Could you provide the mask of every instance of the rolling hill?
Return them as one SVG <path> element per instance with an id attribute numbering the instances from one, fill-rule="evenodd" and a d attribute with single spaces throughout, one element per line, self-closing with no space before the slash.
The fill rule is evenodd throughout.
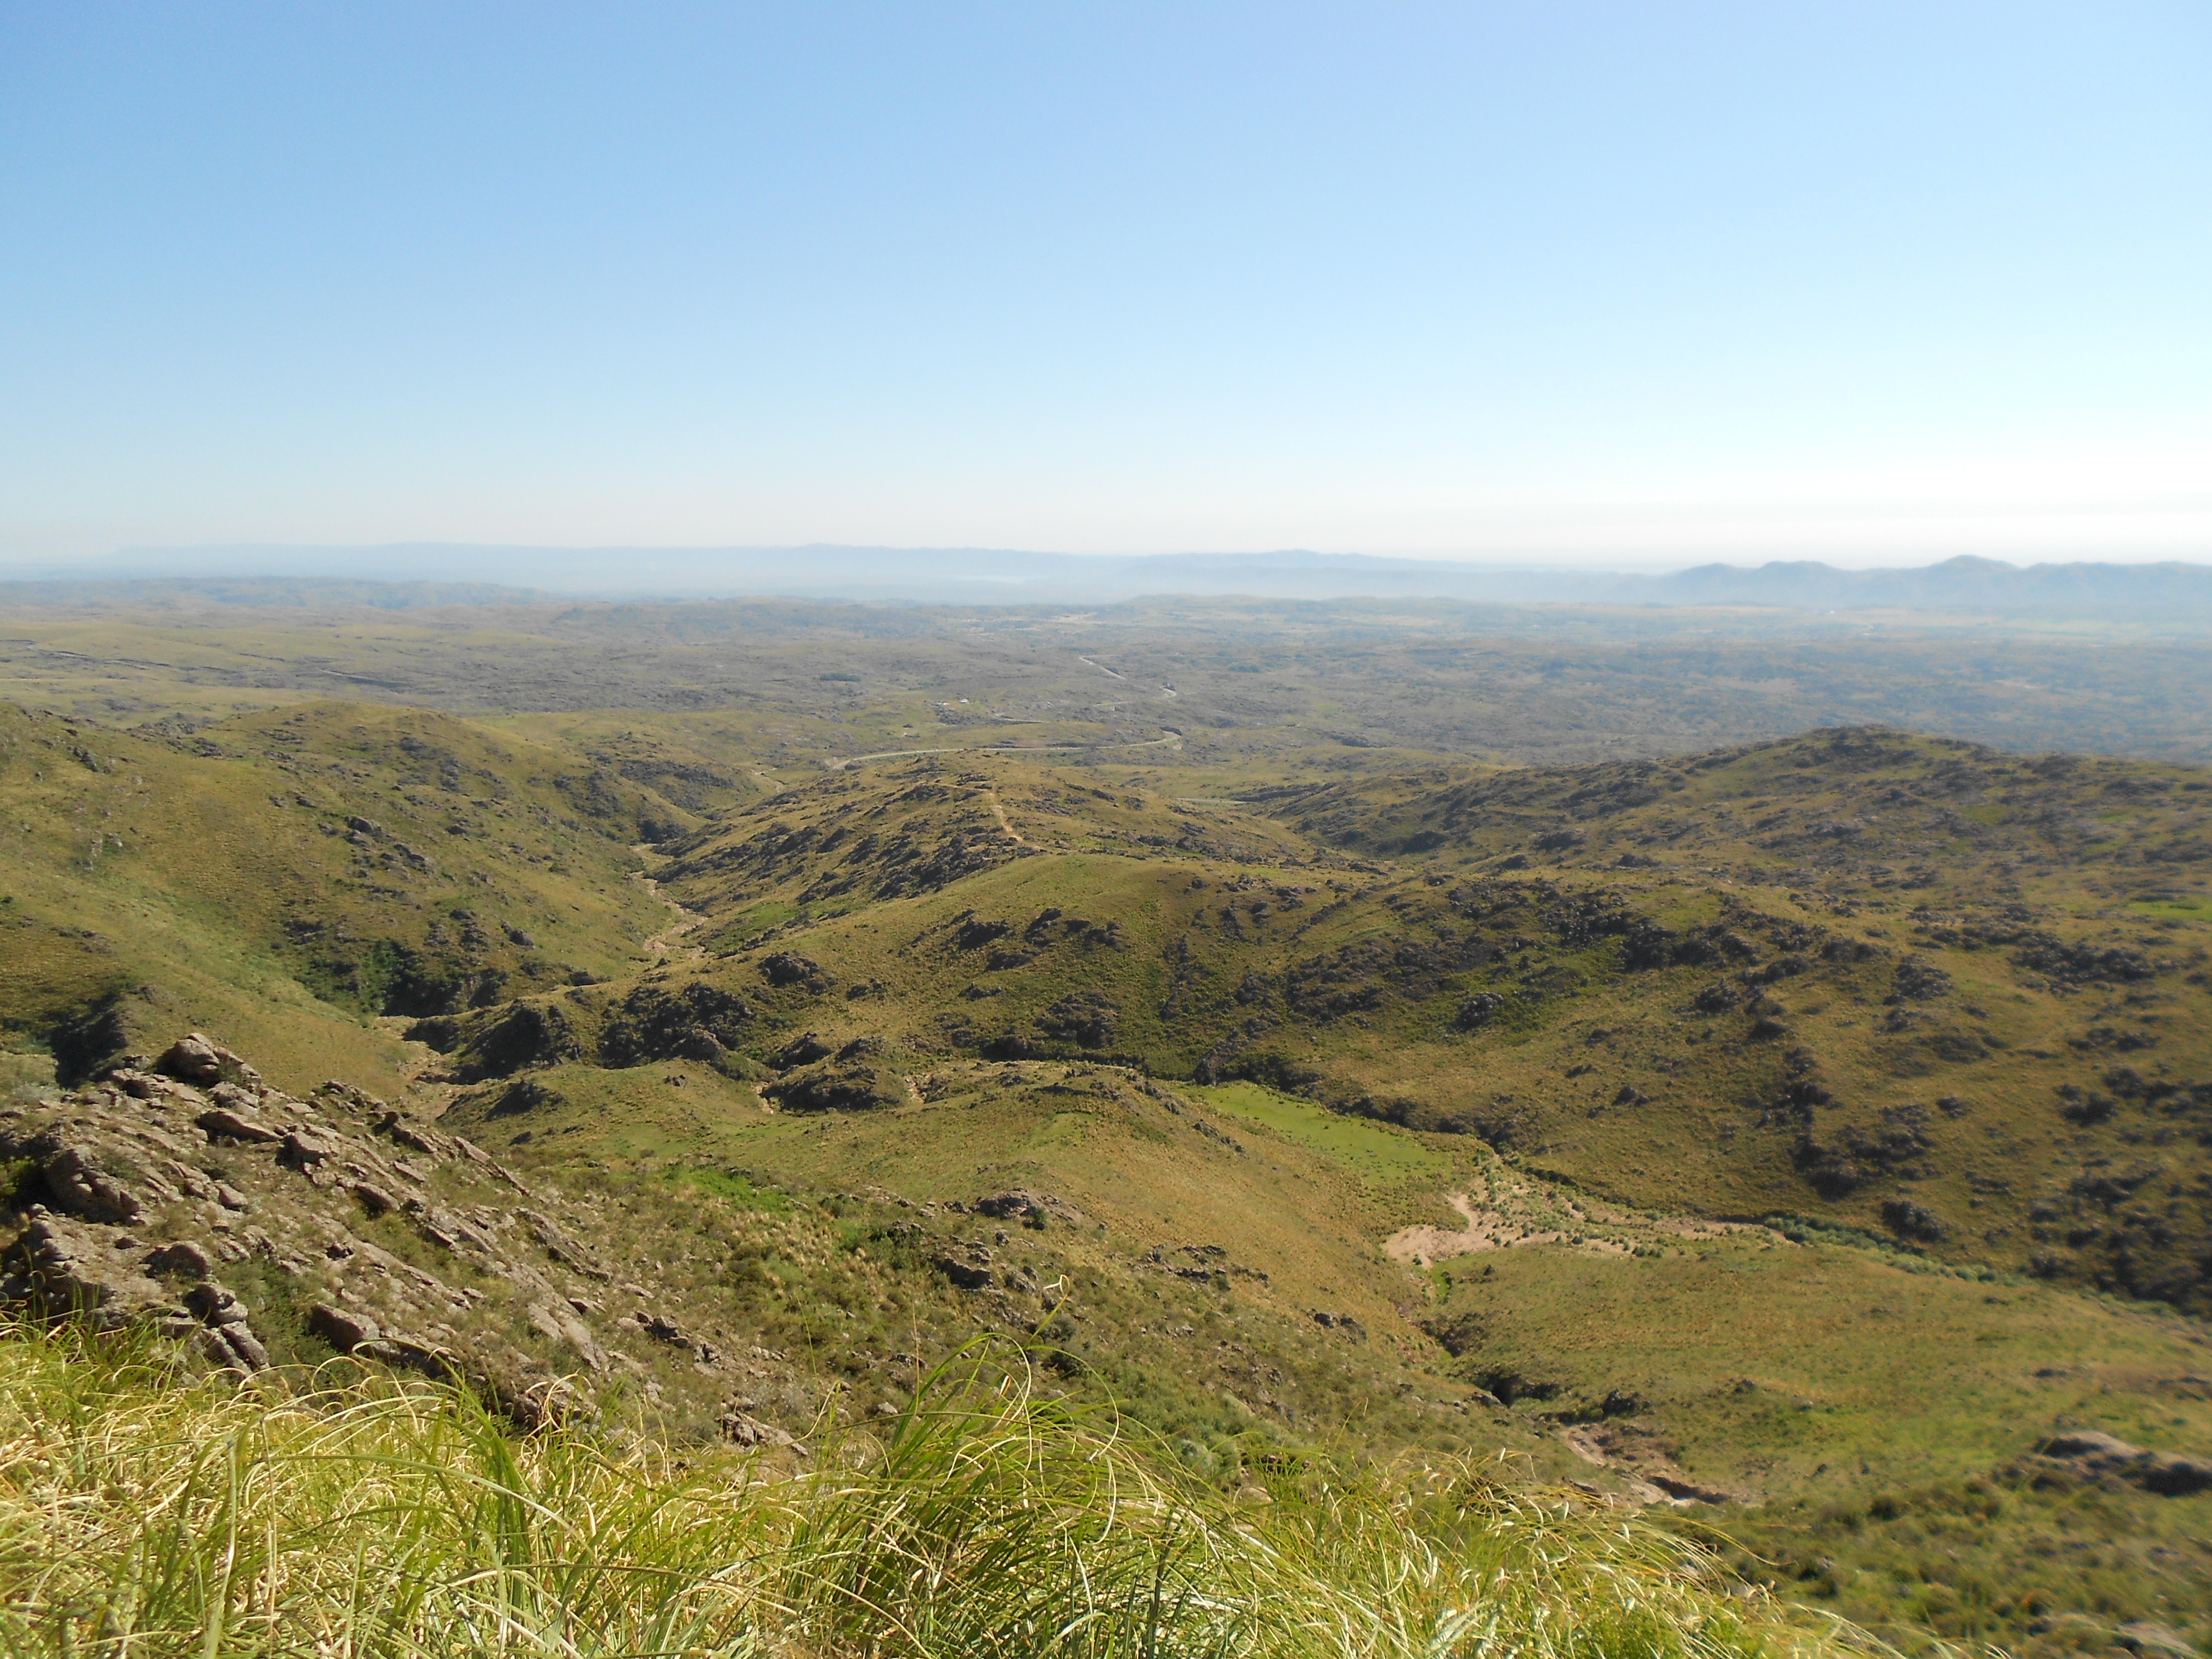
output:
<path id="1" fill-rule="evenodd" d="M 902 1409 L 924 1370 L 984 1331 L 1043 1344 L 1050 1389 L 1124 1403 L 1202 1479 L 1232 1487 L 1280 1455 L 1486 1456 L 1664 1516 L 1718 1520 L 1743 1571 L 1917 1646 L 1939 1637 L 2055 1655 L 2129 1622 L 2202 1630 L 2212 1569 L 2189 1479 L 2212 1444 L 2203 1319 L 2212 1294 L 2212 1110 L 2204 773 L 2165 762 L 2020 755 L 1880 727 L 1849 726 L 1657 759 L 1513 767 L 1419 752 L 1275 739 L 1261 751 L 1095 722 L 939 721 L 921 743 L 903 692 L 877 699 L 869 658 L 756 715 L 599 709 L 479 715 L 316 699 L 129 729 L 18 708 L 0 714 L 1 903 L 12 1256 L 191 1245 L 217 1262 L 274 1364 L 428 1353 L 514 1402 L 561 1384 L 610 1414 L 648 1407 L 680 1434 L 792 1445 Z M 787 734 L 860 683 L 832 764 L 795 765 Z M 193 1029 L 252 1063 L 215 1091 L 162 1057 Z M 135 1220 L 94 1216 L 99 1181 L 133 1194 Z M 267 1140 L 204 1127 L 216 1110 L 268 1127 Z"/>

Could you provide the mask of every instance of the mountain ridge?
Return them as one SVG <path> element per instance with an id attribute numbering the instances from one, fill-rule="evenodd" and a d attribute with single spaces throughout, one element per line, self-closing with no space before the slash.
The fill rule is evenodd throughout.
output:
<path id="1" fill-rule="evenodd" d="M 422 543 L 354 547 L 283 544 L 126 549 L 99 560 L 47 568 L 0 584 L 0 593 L 32 604 L 53 592 L 89 593 L 110 582 L 161 582 L 224 603 L 254 602 L 236 583 L 396 585 L 416 590 L 413 597 L 349 598 L 356 604 L 514 603 L 515 592 L 597 598 L 765 596 L 937 603 L 1105 603 L 1173 594 L 1298 599 L 1458 599 L 1511 605 L 1755 608 L 2135 617 L 2161 611 L 2212 616 L 2212 565 L 2172 561 L 2136 564 L 2079 561 L 2022 566 L 1966 555 L 1927 566 L 1850 569 L 1812 561 L 1773 561 L 1751 567 L 1715 562 L 1658 574 L 1284 550 L 1263 552 L 1085 555 L 978 548 L 893 548 L 817 544 L 787 547 L 547 547 Z M 275 602 L 303 603 L 295 592 Z"/>

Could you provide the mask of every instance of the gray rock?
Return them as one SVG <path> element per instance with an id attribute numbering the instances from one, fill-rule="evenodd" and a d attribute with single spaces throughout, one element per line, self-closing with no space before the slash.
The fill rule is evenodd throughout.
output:
<path id="1" fill-rule="evenodd" d="M 723 1438 L 740 1447 L 757 1448 L 763 1445 L 783 1448 L 796 1448 L 798 1443 L 789 1433 L 776 1426 L 762 1421 L 741 1411 L 732 1410 L 725 1413 L 719 1422 Z"/>
<path id="2" fill-rule="evenodd" d="M 30 1224 L 9 1255 L 10 1271 L 0 1286 L 0 1296 L 51 1316 L 82 1312 L 101 1329 L 116 1329 L 139 1314 L 169 1305 L 167 1293 L 139 1269 L 135 1242 L 50 1212 L 41 1206 L 32 1208 Z"/>
<path id="3" fill-rule="evenodd" d="M 547 1217 L 531 1209 L 519 1212 L 520 1218 L 531 1224 L 538 1243 L 551 1259 L 583 1275 L 605 1282 L 611 1278 L 610 1273 L 585 1249 Z"/>
<path id="4" fill-rule="evenodd" d="M 606 1363 L 586 1326 L 568 1308 L 546 1302 L 532 1305 L 527 1315 L 532 1328 L 555 1344 L 564 1343 L 574 1349 L 588 1368 L 595 1371 L 604 1370 Z"/>
<path id="5" fill-rule="evenodd" d="M 199 1333 L 198 1345 L 203 1354 L 215 1365 L 252 1372 L 266 1368 L 270 1362 L 265 1349 L 246 1323 L 205 1328 Z"/>
<path id="6" fill-rule="evenodd" d="M 2212 1489 L 2212 1461 L 2181 1454 L 2148 1450 L 2101 1431 L 2075 1430 L 2050 1437 L 2035 1449 L 2039 1455 L 2082 1474 L 2114 1478 L 2161 1496 L 2185 1496 Z"/>
<path id="7" fill-rule="evenodd" d="M 66 1213 L 94 1222 L 125 1224 L 138 1222 L 143 1213 L 138 1200 L 122 1183 L 97 1167 L 90 1154 L 79 1146 L 64 1146 L 45 1159 L 40 1169 L 52 1206 Z"/>
<path id="8" fill-rule="evenodd" d="M 262 1095 L 234 1083 L 222 1082 L 216 1085 L 207 1091 L 215 1105 L 240 1113 L 252 1113 L 265 1104 Z"/>
<path id="9" fill-rule="evenodd" d="M 342 1310 L 320 1302 L 311 1305 L 306 1321 L 308 1330 L 343 1353 L 352 1353 L 370 1345 L 383 1346 L 383 1334 L 376 1321 L 367 1315 Z"/>
<path id="10" fill-rule="evenodd" d="M 2122 1646 L 2156 1659 L 2197 1659 L 2198 1649 L 2188 1638 L 2167 1626 L 2148 1620 L 2138 1620 L 2122 1625 L 2116 1632 Z"/>
<path id="11" fill-rule="evenodd" d="M 193 1032 L 178 1040 L 156 1060 L 156 1069 L 163 1074 L 185 1083 L 207 1086 L 224 1080 L 222 1058 L 216 1045 L 203 1034 Z"/>
<path id="12" fill-rule="evenodd" d="M 334 1137 L 306 1128 L 296 1128 L 284 1133 L 277 1155 L 277 1162 L 286 1167 L 303 1171 L 338 1156 L 344 1148 Z"/>
<path id="13" fill-rule="evenodd" d="M 194 1121 L 211 1141 L 228 1139 L 255 1144 L 279 1144 L 284 1138 L 281 1133 L 231 1110 L 217 1108 L 200 1114 Z"/>
<path id="14" fill-rule="evenodd" d="M 988 1250 L 978 1249 L 971 1253 L 981 1260 L 965 1261 L 949 1253 L 935 1258 L 932 1265 L 958 1289 L 975 1291 L 988 1288 L 993 1279 Z"/>
<path id="15" fill-rule="evenodd" d="M 451 1156 L 452 1149 L 441 1135 L 410 1122 L 398 1112 L 386 1110 L 374 1126 L 375 1132 L 412 1151 L 434 1158 Z"/>
<path id="16" fill-rule="evenodd" d="M 195 1285 L 186 1291 L 184 1299 L 185 1307 L 209 1326 L 216 1327 L 246 1322 L 249 1316 L 248 1307 L 226 1287 L 210 1279 Z"/>

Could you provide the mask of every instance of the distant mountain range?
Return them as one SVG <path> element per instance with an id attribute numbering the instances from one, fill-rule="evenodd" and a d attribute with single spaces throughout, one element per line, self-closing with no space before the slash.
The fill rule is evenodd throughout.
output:
<path id="1" fill-rule="evenodd" d="M 392 606 L 509 602 L 528 598 L 670 599 L 755 595 L 926 603 L 1097 604 L 1160 595 L 1245 596 L 1279 599 L 1443 599 L 1499 604 L 1768 608 L 1795 611 L 1901 611 L 2005 616 L 2212 617 L 2212 565 L 2077 563 L 2021 566 L 1966 556 L 1923 568 L 1846 570 L 1813 562 L 1777 562 L 1750 568 L 1713 563 L 1661 575 L 1285 550 L 1264 553 L 1095 556 L 981 549 L 908 549 L 835 546 L 702 549 L 634 547 L 579 548 L 407 544 L 360 547 L 279 545 L 129 549 L 100 560 L 21 572 L 25 580 L 0 583 L 0 595 L 19 603 L 84 603 L 108 582 L 161 583 L 216 603 L 376 604 Z"/>

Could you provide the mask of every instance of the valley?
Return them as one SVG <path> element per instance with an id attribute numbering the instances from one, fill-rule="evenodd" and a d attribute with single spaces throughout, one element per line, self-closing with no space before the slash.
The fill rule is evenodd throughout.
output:
<path id="1" fill-rule="evenodd" d="M 100 1265 L 188 1247 L 241 1300 L 268 1365 L 450 1370 L 520 1419 L 574 1408 L 790 1461 L 897 1415 L 978 1339 L 1027 1344 L 1051 1395 L 1119 1405 L 1200 1480 L 1234 1494 L 1291 1456 L 1403 1465 L 1462 1458 L 1674 1527 L 1780 1599 L 1848 1618 L 1899 1647 L 2179 1655 L 2212 1630 L 2212 774 L 2197 698 L 2138 695 L 2155 665 L 2021 636 L 1684 640 L 1681 621 L 1560 613 L 1462 638 L 1463 615 L 1221 602 L 1195 622 L 1140 604 L 1097 617 L 787 604 L 269 612 L 11 614 L 0 665 L 0 1157 L 16 1279 L 109 1286 L 118 1317 L 167 1318 L 189 1271 Z"/>

